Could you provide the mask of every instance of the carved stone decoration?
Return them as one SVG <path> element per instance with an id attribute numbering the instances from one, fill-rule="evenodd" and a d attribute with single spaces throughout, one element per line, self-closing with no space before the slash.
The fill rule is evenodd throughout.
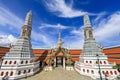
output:
<path id="1" fill-rule="evenodd" d="M 92 31 L 90 29 L 89 33 L 91 38 L 93 37 Z"/>
<path id="2" fill-rule="evenodd" d="M 26 36 L 25 35 L 26 30 L 25 29 L 27 28 L 23 27 L 22 30 L 22 37 Z"/>

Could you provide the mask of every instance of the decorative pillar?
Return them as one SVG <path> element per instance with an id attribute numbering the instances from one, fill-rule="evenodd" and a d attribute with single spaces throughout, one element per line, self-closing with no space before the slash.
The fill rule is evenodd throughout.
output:
<path id="1" fill-rule="evenodd" d="M 63 67 L 65 70 L 65 57 L 63 57 Z"/>
<path id="2" fill-rule="evenodd" d="M 54 67 L 56 67 L 56 56 L 54 59 Z"/>

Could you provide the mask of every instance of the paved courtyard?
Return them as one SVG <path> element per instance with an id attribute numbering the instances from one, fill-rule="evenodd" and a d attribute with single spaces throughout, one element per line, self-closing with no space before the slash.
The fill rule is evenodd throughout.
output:
<path id="1" fill-rule="evenodd" d="M 43 71 L 42 71 L 39 73 L 33 76 L 26 78 L 28 79 L 24 78 L 26 79 L 20 79 L 23 80 L 93 80 L 89 77 L 87 77 L 80 75 L 75 71 L 67 71 L 62 68 L 62 67 L 58 67 L 56 68 L 52 71 L 47 72 Z"/>

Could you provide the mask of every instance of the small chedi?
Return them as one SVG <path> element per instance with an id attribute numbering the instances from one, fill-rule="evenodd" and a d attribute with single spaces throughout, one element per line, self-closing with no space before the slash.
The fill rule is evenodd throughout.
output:
<path id="1" fill-rule="evenodd" d="M 89 76 L 92 78 L 96 79 L 99 78 L 102 80 L 102 79 L 107 77 L 107 78 L 111 79 L 115 79 L 117 75 L 119 75 L 118 71 L 117 70 L 112 68 L 114 64 L 108 62 L 108 60 L 107 56 L 103 53 L 102 52 L 102 48 L 96 44 L 95 37 L 94 39 L 91 25 L 89 18 L 89 17 L 86 13 L 84 16 L 84 45 L 82 54 L 80 56 L 80 61 L 75 62 L 75 66 L 74 66 L 76 71 L 82 75 Z"/>
<path id="2" fill-rule="evenodd" d="M 33 75 L 37 72 L 39 71 L 39 61 L 35 61 L 34 59 L 35 59 L 34 55 L 32 51 L 32 48 L 30 40 L 31 40 L 32 23 L 32 13 L 33 12 L 29 11 L 26 16 L 25 22 L 23 27 L 22 28 L 21 34 L 19 39 L 17 40 L 16 44 L 14 44 L 10 50 L 3 58 L 3 59 L 0 72 L 1 76 L 0 75 L 0 80 L 3 79 L 7 80 L 6 79 L 12 80 L 21 78 Z"/>

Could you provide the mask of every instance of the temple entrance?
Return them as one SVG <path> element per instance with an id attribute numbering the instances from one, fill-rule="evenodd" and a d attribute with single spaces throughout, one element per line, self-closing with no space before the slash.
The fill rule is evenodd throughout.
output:
<path id="1" fill-rule="evenodd" d="M 63 65 L 63 57 L 62 56 L 58 56 L 57 58 L 56 56 L 56 67 L 64 66 Z"/>

